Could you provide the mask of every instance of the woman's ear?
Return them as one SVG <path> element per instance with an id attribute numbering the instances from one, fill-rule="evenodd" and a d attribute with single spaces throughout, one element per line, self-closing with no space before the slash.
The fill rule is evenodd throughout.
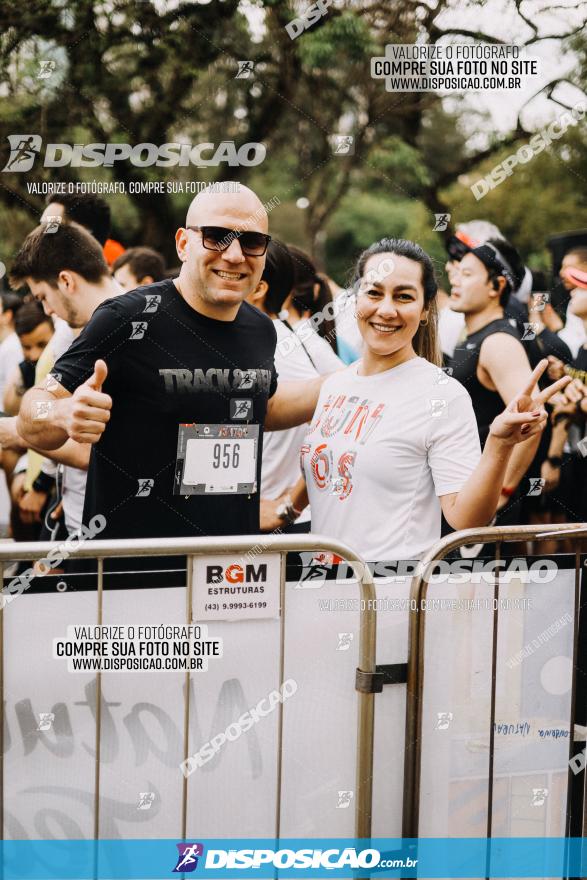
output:
<path id="1" fill-rule="evenodd" d="M 268 283 L 264 280 L 260 280 L 254 291 L 247 297 L 247 301 L 263 311 L 265 311 L 265 300 L 268 290 Z"/>

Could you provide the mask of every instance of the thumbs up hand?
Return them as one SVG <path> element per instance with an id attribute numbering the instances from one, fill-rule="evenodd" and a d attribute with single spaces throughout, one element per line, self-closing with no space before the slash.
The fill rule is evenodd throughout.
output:
<path id="1" fill-rule="evenodd" d="M 95 391 L 101 392 L 103 384 L 107 376 L 108 370 L 105 361 L 101 360 L 97 360 L 95 363 L 93 375 L 84 383 Z"/>
<path id="2" fill-rule="evenodd" d="M 96 360 L 92 376 L 76 389 L 72 396 L 68 401 L 68 411 L 64 422 L 64 426 L 70 438 L 82 443 L 97 443 L 100 439 L 110 418 L 112 403 L 112 398 L 101 390 L 108 373 L 107 364 L 102 360 Z"/>

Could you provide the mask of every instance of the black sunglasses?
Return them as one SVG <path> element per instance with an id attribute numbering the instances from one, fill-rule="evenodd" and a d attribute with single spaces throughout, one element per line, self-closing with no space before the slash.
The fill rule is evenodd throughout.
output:
<path id="1" fill-rule="evenodd" d="M 202 243 L 204 248 L 221 252 L 227 249 L 234 239 L 238 239 L 243 254 L 249 256 L 261 256 L 265 254 L 269 243 L 271 239 L 270 235 L 252 231 L 239 231 L 217 226 L 189 226 L 185 228 L 202 233 Z"/>

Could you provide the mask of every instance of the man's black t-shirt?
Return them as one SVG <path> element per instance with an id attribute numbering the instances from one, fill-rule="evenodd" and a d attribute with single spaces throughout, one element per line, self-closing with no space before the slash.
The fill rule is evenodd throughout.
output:
<path id="1" fill-rule="evenodd" d="M 188 305 L 170 279 L 122 294 L 101 304 L 82 333 L 55 365 L 53 373 L 64 388 L 72 392 L 92 375 L 96 359 L 104 359 L 109 371 L 102 390 L 113 398 L 111 418 L 98 444 L 93 445 L 88 474 L 83 520 L 87 524 L 94 515 L 102 514 L 108 522 L 100 538 L 177 537 L 257 533 L 259 528 L 259 493 L 182 495 L 174 493 L 179 424 L 243 425 L 234 421 L 234 399 L 249 399 L 247 424 L 260 426 L 257 453 L 257 487 L 260 483 L 262 431 L 268 399 L 276 391 L 277 379 L 274 363 L 276 335 L 272 320 L 244 301 L 232 323 L 206 318 Z"/>

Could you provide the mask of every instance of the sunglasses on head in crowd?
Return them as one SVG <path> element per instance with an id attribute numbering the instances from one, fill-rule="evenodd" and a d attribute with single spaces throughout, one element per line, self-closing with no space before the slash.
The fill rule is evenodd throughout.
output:
<path id="1" fill-rule="evenodd" d="M 271 239 L 271 235 L 253 231 L 240 231 L 218 226 L 186 226 L 187 229 L 202 232 L 202 243 L 204 248 L 221 252 L 227 249 L 234 239 L 238 239 L 243 254 L 249 256 L 260 256 L 264 255 Z"/>
<path id="2" fill-rule="evenodd" d="M 465 255 L 471 251 L 471 247 L 459 239 L 455 236 L 452 236 L 447 242 L 446 246 L 449 257 L 452 261 L 460 262 Z"/>

